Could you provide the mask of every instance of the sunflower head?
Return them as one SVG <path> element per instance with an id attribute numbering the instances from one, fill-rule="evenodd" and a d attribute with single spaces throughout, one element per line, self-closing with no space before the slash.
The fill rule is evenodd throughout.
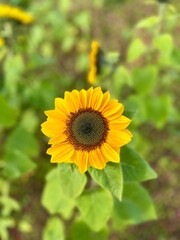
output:
<path id="1" fill-rule="evenodd" d="M 0 37 L 0 47 L 4 45 L 5 44 L 4 39 Z"/>
<path id="2" fill-rule="evenodd" d="M 100 72 L 101 64 L 104 54 L 101 48 L 100 49 L 100 45 L 98 41 L 93 41 L 91 45 L 91 49 L 89 57 L 90 64 L 90 68 L 88 76 L 88 80 L 91 84 L 95 82 L 96 77 L 99 73 Z"/>
<path id="3" fill-rule="evenodd" d="M 42 131 L 46 136 L 50 137 L 49 143 L 51 146 L 46 152 L 51 155 L 51 162 L 56 163 L 63 163 L 61 162 L 73 163 L 77 165 L 81 173 L 85 172 L 89 166 L 99 169 L 103 169 L 109 161 L 118 163 L 120 159 L 119 155 L 120 147 L 126 144 L 131 140 L 132 136 L 131 132 L 125 128 L 130 124 L 131 120 L 122 115 L 124 109 L 123 105 L 116 100 L 110 100 L 110 96 L 109 92 L 103 93 L 100 87 L 98 88 L 78 91 L 74 90 L 71 92 L 65 92 L 64 99 L 60 98 L 55 99 L 55 110 L 44 111 L 47 116 L 47 121 L 42 124 Z"/>
<path id="4" fill-rule="evenodd" d="M 19 21 L 24 24 L 31 24 L 34 20 L 33 16 L 19 8 L 11 6 L 12 5 L 4 4 L 0 4 L 0 18 L 9 18 L 14 19 L 18 21 Z"/>

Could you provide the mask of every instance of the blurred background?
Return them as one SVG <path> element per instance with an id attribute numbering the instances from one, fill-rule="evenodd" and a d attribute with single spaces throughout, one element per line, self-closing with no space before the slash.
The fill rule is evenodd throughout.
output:
<path id="1" fill-rule="evenodd" d="M 107 58 L 111 62 L 118 55 L 113 68 L 103 65 L 102 70 L 95 81 L 94 86 L 100 85 L 105 90 L 110 90 L 111 94 L 120 100 L 130 112 L 135 112 L 131 128 L 134 138 L 131 144 L 148 162 L 158 174 L 158 178 L 144 183 L 153 199 L 157 212 L 158 220 L 126 226 L 122 231 L 114 229 L 106 235 L 102 235 L 100 239 L 121 240 L 125 239 L 164 240 L 178 240 L 180 236 L 180 195 L 179 186 L 180 164 L 179 148 L 180 142 L 180 117 L 179 104 L 180 89 L 179 85 L 180 77 L 180 34 L 179 16 L 180 2 L 176 0 L 168 1 L 164 0 L 95 0 L 89 1 L 73 0 L 13 0 L 5 1 L 1 0 L 0 4 L 8 4 L 22 9 L 25 13 L 3 13 L 2 5 L 0 5 L 0 124 L 0 205 L 1 212 L 0 219 L 0 239 L 23 240 L 55 239 L 42 237 L 46 222 L 51 215 L 42 204 L 42 198 L 46 174 L 54 167 L 49 162 L 49 158 L 46 154 L 47 140 L 40 131 L 40 124 L 45 121 L 44 110 L 53 109 L 55 97 L 63 97 L 64 91 L 91 87 L 87 79 L 89 68 L 89 54 L 92 40 L 98 40 Z M 77 239 L 71 229 L 71 221 L 66 219 L 67 239 Z"/>

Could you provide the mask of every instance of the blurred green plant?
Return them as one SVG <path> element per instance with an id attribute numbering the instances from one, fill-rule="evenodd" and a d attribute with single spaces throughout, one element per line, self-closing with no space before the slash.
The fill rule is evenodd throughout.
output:
<path id="1" fill-rule="evenodd" d="M 132 127 L 134 139 L 130 147 L 123 147 L 121 154 L 121 164 L 110 164 L 103 170 L 90 169 L 87 175 L 81 175 L 75 168 L 73 172 L 69 165 L 62 164 L 52 169 L 50 165 L 44 166 L 48 161 L 44 153 L 44 147 L 46 140 L 40 132 L 39 125 L 44 120 L 42 111 L 53 107 L 54 97 L 62 96 L 65 90 L 86 88 L 88 84 L 87 80 L 88 62 L 88 51 L 91 40 L 91 32 L 92 16 L 89 10 L 76 9 L 75 3 L 69 0 L 36 2 L 32 1 L 11 0 L 10 3 L 20 7 L 26 7 L 32 12 L 36 20 L 31 26 L 24 26 L 10 20 L 0 19 L 0 35 L 4 40 L 4 44 L 0 48 L 0 142 L 0 170 L 1 174 L 0 185 L 0 237 L 4 240 L 11 239 L 11 230 L 15 228 L 30 239 L 34 230 L 31 226 L 36 217 L 27 219 L 22 216 L 22 201 L 18 202 L 11 192 L 14 188 L 13 183 L 25 178 L 30 181 L 36 174 L 43 187 L 41 202 L 48 214 L 41 236 L 43 240 L 54 239 L 108 239 L 109 234 L 115 231 L 122 231 L 132 224 L 136 224 L 146 221 L 156 219 L 156 212 L 152 201 L 142 182 L 155 178 L 156 174 L 148 164 L 134 149 L 144 155 L 151 150 L 149 140 L 144 138 L 143 127 L 162 129 L 168 124 L 177 123 L 179 119 L 179 113 L 175 106 L 175 97 L 170 90 L 173 83 L 178 80 L 180 55 L 173 32 L 178 23 L 178 15 L 175 8 L 171 4 L 153 3 L 160 13 L 140 20 L 133 29 L 124 59 L 122 53 L 107 53 L 105 57 L 115 67 L 104 66 L 94 85 L 101 85 L 104 90 L 110 90 L 112 95 L 125 103 L 126 115 L 133 116 Z M 17 211 L 21 215 L 20 220 L 15 219 Z M 19 199 L 25 197 L 20 194 Z M 33 211 L 32 216 L 38 213 Z M 106 3 L 101 2 L 101 6 Z M 94 1 L 94 5 L 98 4 Z"/>

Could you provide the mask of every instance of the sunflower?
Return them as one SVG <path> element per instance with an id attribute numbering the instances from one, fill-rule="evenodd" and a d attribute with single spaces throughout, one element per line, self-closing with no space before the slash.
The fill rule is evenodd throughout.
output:
<path id="1" fill-rule="evenodd" d="M 27 13 L 19 8 L 11 6 L 7 4 L 0 4 L 0 18 L 9 18 L 14 19 L 21 22 L 21 23 L 25 24 L 29 24 L 33 22 L 34 20 L 33 16 Z"/>
<path id="2" fill-rule="evenodd" d="M 3 38 L 0 37 L 0 47 L 4 45 L 4 43 L 5 43 Z"/>
<path id="3" fill-rule="evenodd" d="M 131 140 L 132 136 L 131 132 L 125 128 L 130 124 L 131 120 L 122 115 L 124 109 L 123 105 L 116 100 L 110 100 L 110 96 L 109 92 L 103 93 L 100 87 L 93 89 L 92 87 L 87 90 L 82 89 L 81 91 L 74 90 L 71 92 L 66 91 L 65 94 L 64 99 L 60 98 L 55 98 L 55 109 L 44 112 L 48 116 L 47 121 L 42 124 L 42 131 L 46 136 L 50 137 L 49 143 L 52 146 L 47 150 L 47 154 L 51 154 L 51 163 L 60 163 L 64 162 L 69 163 L 73 163 L 77 165 L 81 173 L 83 173 L 91 166 L 97 169 L 101 169 L 105 168 L 107 162 L 111 161 L 116 163 L 120 162 L 119 152 L 120 154 L 120 147 L 126 144 Z"/>
<path id="4" fill-rule="evenodd" d="M 91 51 L 89 56 L 90 66 L 90 70 L 88 76 L 88 80 L 90 84 L 91 82 L 91 84 L 95 82 L 96 77 L 100 70 L 100 62 L 103 55 L 103 51 L 101 50 L 100 45 L 98 41 L 93 41 L 91 45 Z"/>

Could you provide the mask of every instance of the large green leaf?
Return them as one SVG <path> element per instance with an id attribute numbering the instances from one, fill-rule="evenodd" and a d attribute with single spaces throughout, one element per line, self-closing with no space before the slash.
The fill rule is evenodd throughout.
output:
<path id="1" fill-rule="evenodd" d="M 154 171 L 142 157 L 132 149 L 128 147 L 124 146 L 121 150 L 120 157 L 121 155 L 121 161 L 123 176 L 123 178 L 125 182 L 132 181 L 140 181 L 138 182 L 149 180 L 147 179 L 152 179 L 157 177 L 157 175 Z"/>
<path id="2" fill-rule="evenodd" d="M 62 221 L 57 217 L 52 217 L 50 218 L 49 218 L 47 222 L 43 231 L 43 240 L 63 240 L 65 239 L 64 232 L 64 227 Z"/>
<path id="3" fill-rule="evenodd" d="M 108 163 L 106 167 L 102 170 L 98 170 L 93 168 L 90 168 L 89 171 L 91 175 L 95 182 L 97 182 L 99 185 L 113 193 L 120 201 L 121 199 L 123 187 L 123 179 L 121 167 L 119 164 L 113 163 Z"/>
<path id="4" fill-rule="evenodd" d="M 112 196 L 108 191 L 102 189 L 98 190 L 90 191 L 86 192 L 77 198 L 77 206 L 80 210 L 82 219 L 83 219 L 91 229 L 95 231 L 99 231 L 104 228 L 107 222 L 107 221 L 110 217 L 113 205 Z"/>
<path id="5" fill-rule="evenodd" d="M 6 151 L 10 152 L 16 150 L 18 150 L 23 153 L 29 156 L 34 157 L 38 155 L 39 150 L 39 146 L 38 142 L 33 134 L 28 131 L 22 127 L 19 126 L 14 129 L 14 130 L 8 137 L 5 145 Z"/>
<path id="6" fill-rule="evenodd" d="M 47 180 L 43 191 L 42 200 L 42 204 L 51 214 L 60 213 L 65 218 L 69 218 L 71 215 L 75 204 L 73 199 L 65 196 L 60 182 L 60 177 L 59 173 L 58 168 L 51 170 L 47 176 Z"/>
<path id="7" fill-rule="evenodd" d="M 128 62 L 132 62 L 136 60 L 146 52 L 146 47 L 145 45 L 140 38 L 135 38 L 131 43 L 128 49 L 127 58 Z"/>
<path id="8" fill-rule="evenodd" d="M 71 240 L 103 240 L 108 240 L 108 235 L 107 230 L 104 229 L 98 232 L 93 232 L 84 222 L 80 221 L 73 223 L 73 225 L 71 231 Z"/>
<path id="9" fill-rule="evenodd" d="M 132 182 L 130 183 L 124 183 L 123 199 L 121 202 L 117 199 L 114 200 L 113 220 L 113 224 L 115 228 L 119 229 L 126 225 L 132 224 L 136 224 L 147 221 L 156 219 L 157 218 L 155 209 L 152 201 L 148 193 L 139 183 Z"/>
<path id="10" fill-rule="evenodd" d="M 69 197 L 73 197 L 72 198 L 79 196 L 83 190 L 87 181 L 87 178 L 85 174 L 81 174 L 76 167 L 72 169 L 71 166 L 73 165 L 65 163 L 63 165 L 63 163 L 58 165 L 59 171 L 59 181 L 64 194 Z"/>
<path id="11" fill-rule="evenodd" d="M 14 108 L 10 106 L 9 105 L 6 100 L 3 96 L 0 96 L 0 107 L 1 111 L 0 118 L 0 127 L 10 127 L 14 125 L 17 119 L 18 113 L 18 109 Z"/>
<path id="12" fill-rule="evenodd" d="M 7 177 L 11 179 L 20 177 L 22 175 L 28 172 L 33 170 L 36 166 L 36 164 L 24 153 L 18 150 L 8 152 L 5 156 L 5 163 L 3 170 L 3 174 Z"/>

